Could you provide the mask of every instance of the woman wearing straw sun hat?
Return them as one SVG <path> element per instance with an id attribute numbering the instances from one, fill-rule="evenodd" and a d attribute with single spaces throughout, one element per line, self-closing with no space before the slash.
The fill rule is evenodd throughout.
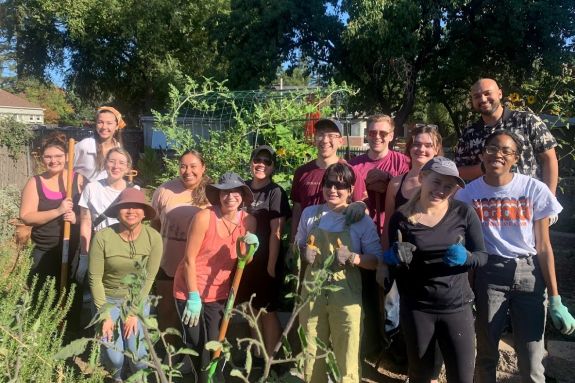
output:
<path id="1" fill-rule="evenodd" d="M 89 259 L 89 282 L 95 306 L 99 311 L 107 302 L 112 306 L 102 324 L 101 333 L 104 341 L 109 343 L 109 347 L 103 347 L 102 353 L 104 365 L 112 374 L 115 381 L 121 381 L 125 350 L 135 354 L 135 362 L 131 360 L 132 370 L 144 369 L 146 364 L 138 363 L 147 353 L 144 346 L 142 326 L 135 312 L 137 305 L 146 299 L 158 270 L 162 254 L 162 240 L 160 234 L 148 225 L 143 225 L 141 221 L 153 219 L 157 213 L 147 201 L 142 190 L 127 188 L 122 191 L 118 198 L 105 212 L 106 216 L 118 219 L 118 223 L 103 229 L 96 233 L 91 243 Z M 129 274 L 145 274 L 145 280 L 140 290 L 139 295 L 128 300 L 130 292 L 128 287 L 124 285 L 123 280 Z M 149 313 L 149 305 L 145 302 L 144 316 Z"/>
<path id="2" fill-rule="evenodd" d="M 201 377 L 195 381 L 207 381 L 207 374 L 201 369 L 209 363 L 210 353 L 203 348 L 205 343 L 218 338 L 219 328 L 223 313 L 225 302 L 228 297 L 231 285 L 231 277 L 236 265 L 237 256 L 236 247 L 237 240 L 248 232 L 254 233 L 256 229 L 256 219 L 241 209 L 253 201 L 253 195 L 250 189 L 237 174 L 229 172 L 220 177 L 218 183 L 206 186 L 206 196 L 211 206 L 197 213 L 190 224 L 185 256 L 178 266 L 174 279 L 174 295 L 183 327 L 184 341 L 200 354 L 200 358 L 193 358 L 196 373 L 201 373 Z"/>

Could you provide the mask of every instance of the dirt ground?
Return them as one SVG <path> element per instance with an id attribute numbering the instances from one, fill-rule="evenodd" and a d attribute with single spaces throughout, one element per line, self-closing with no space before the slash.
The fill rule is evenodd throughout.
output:
<path id="1" fill-rule="evenodd" d="M 551 238 L 555 255 L 556 271 L 559 290 L 563 303 L 569 308 L 571 313 L 575 315 L 575 234 L 551 232 Z M 405 368 L 393 363 L 391 359 L 384 359 L 377 369 L 375 360 L 365 360 L 363 364 L 363 377 L 362 382 L 396 383 L 405 382 L 407 378 Z M 517 364 L 510 337 L 504 337 L 500 346 L 500 361 L 498 369 L 498 383 L 514 383 L 520 381 L 517 374 Z M 548 319 L 546 330 L 546 342 L 556 340 L 575 343 L 575 335 L 567 336 L 563 335 L 557 330 L 552 325 Z M 563 381 L 556 380 L 552 377 L 547 377 L 546 383 L 563 383 Z M 575 366 L 569 366 L 572 370 L 573 382 L 575 382 Z M 446 382 L 444 370 L 439 382 Z"/>

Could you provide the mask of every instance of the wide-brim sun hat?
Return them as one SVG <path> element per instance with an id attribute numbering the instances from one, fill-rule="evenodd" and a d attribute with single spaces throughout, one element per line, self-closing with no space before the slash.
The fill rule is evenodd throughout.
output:
<path id="1" fill-rule="evenodd" d="M 451 176 L 455 178 L 458 184 L 461 188 L 465 188 L 465 181 L 459 176 L 459 172 L 455 163 L 451 160 L 445 157 L 440 156 L 436 156 L 430 160 L 422 167 L 422 171 L 430 170 L 434 172 L 442 175 Z"/>
<path id="2" fill-rule="evenodd" d="M 210 184 L 206 186 L 206 196 L 209 202 L 213 205 L 221 205 L 219 195 L 220 191 L 236 189 L 241 189 L 242 193 L 242 200 L 245 205 L 250 205 L 253 201 L 253 194 L 250 188 L 246 185 L 244 181 L 238 174 L 231 172 L 225 172 L 218 180 L 218 184 Z"/>
<path id="3" fill-rule="evenodd" d="M 156 212 L 155 210 L 146 200 L 145 194 L 141 190 L 134 188 L 127 188 L 122 191 L 118 197 L 108 208 L 105 212 L 105 215 L 112 218 L 117 218 L 118 213 L 120 209 L 124 206 L 128 204 L 137 204 L 144 210 L 145 214 L 144 220 L 150 220 L 156 217 Z"/>

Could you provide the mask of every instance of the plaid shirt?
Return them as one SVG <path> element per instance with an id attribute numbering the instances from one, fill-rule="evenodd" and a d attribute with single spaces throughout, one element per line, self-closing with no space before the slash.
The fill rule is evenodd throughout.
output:
<path id="1" fill-rule="evenodd" d="M 467 166 L 479 164 L 481 162 L 479 156 L 484 145 L 485 138 L 495 131 L 502 129 L 513 133 L 517 135 L 521 141 L 522 151 L 521 155 L 513 171 L 541 179 L 541 171 L 538 163 L 536 154 L 540 154 L 557 146 L 557 142 L 543 121 L 536 115 L 531 112 L 525 111 L 516 111 L 505 108 L 502 117 L 495 125 L 491 126 L 486 125 L 481 117 L 477 122 L 466 128 L 459 140 L 456 148 L 455 161 L 458 166 Z"/>

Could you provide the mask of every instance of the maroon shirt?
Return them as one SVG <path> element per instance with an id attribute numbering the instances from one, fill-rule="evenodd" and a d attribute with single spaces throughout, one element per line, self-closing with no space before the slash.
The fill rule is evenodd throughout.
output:
<path id="1" fill-rule="evenodd" d="M 408 172 L 410 167 L 410 158 L 402 153 L 396 151 L 390 150 L 386 156 L 381 159 L 375 160 L 370 159 L 367 153 L 353 158 L 349 162 L 353 169 L 356 176 L 356 182 L 352 197 L 353 201 L 365 201 L 370 211 L 370 215 L 375 221 L 376 213 L 376 194 L 373 190 L 367 192 L 368 197 L 366 201 L 365 195 L 366 189 L 365 180 L 368 172 L 373 169 L 378 169 L 389 173 L 391 178 Z M 382 232 L 385 219 L 385 198 L 386 190 L 379 193 L 381 213 L 380 211 L 380 225 L 379 232 Z"/>
<path id="2" fill-rule="evenodd" d="M 316 164 L 316 160 L 312 160 L 296 169 L 292 183 L 292 187 L 290 196 L 293 203 L 297 203 L 301 204 L 302 211 L 308 206 L 321 204 L 325 202 L 323 195 L 321 184 L 323 178 L 326 170 L 321 168 Z M 346 163 L 346 161 L 340 158 L 339 163 Z"/>

